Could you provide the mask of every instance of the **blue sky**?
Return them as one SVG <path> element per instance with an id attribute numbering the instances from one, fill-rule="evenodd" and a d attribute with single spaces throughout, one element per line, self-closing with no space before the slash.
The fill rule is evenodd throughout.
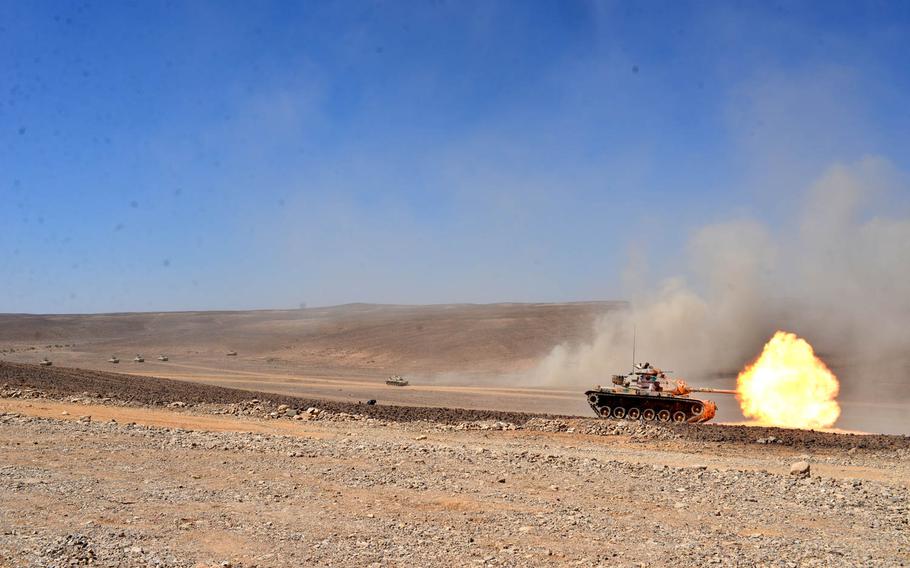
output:
<path id="1" fill-rule="evenodd" d="M 0 15 L 0 312 L 76 312 L 293 307 L 362 301 L 399 303 L 586 300 L 624 297 L 623 273 L 632 258 L 646 257 L 654 278 L 680 269 L 688 237 L 701 225 L 732 218 L 754 218 L 773 227 L 786 223 L 801 192 L 829 166 L 876 155 L 901 172 L 910 170 L 910 4 L 897 2 L 739 3 L 713 2 L 435 2 L 46 2 L 4 2 Z"/>

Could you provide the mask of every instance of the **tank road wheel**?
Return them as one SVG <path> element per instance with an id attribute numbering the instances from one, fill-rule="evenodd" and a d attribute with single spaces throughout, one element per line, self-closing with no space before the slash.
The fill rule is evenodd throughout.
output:
<path id="1" fill-rule="evenodd" d="M 657 412 L 657 419 L 660 421 L 664 422 L 668 422 L 670 420 L 671 414 L 670 416 L 670 411 L 666 409 L 663 409 Z"/>
<path id="2" fill-rule="evenodd" d="M 686 421 L 686 417 L 685 413 L 681 411 L 678 411 L 674 413 L 672 417 L 674 422 L 681 423 Z"/>
<path id="3" fill-rule="evenodd" d="M 692 412 L 693 416 L 699 416 L 703 413 L 704 409 L 702 405 L 698 404 L 691 406 L 690 411 Z"/>
<path id="4" fill-rule="evenodd" d="M 608 406 L 602 406 L 598 408 L 598 410 L 599 415 L 603 418 L 609 418 L 611 415 L 611 408 Z"/>
<path id="5" fill-rule="evenodd" d="M 616 407 L 612 412 L 612 416 L 615 418 L 619 419 L 623 419 L 624 418 L 626 414 L 626 410 L 625 409 L 621 407 Z"/>
<path id="6" fill-rule="evenodd" d="M 641 413 L 640 409 L 636 408 L 632 408 L 628 410 L 627 416 L 629 420 L 637 420 L 641 417 Z"/>
<path id="7" fill-rule="evenodd" d="M 645 409 L 642 413 L 642 418 L 647 421 L 653 421 L 655 418 L 656 414 L 654 410 L 649 408 L 650 409 Z"/>

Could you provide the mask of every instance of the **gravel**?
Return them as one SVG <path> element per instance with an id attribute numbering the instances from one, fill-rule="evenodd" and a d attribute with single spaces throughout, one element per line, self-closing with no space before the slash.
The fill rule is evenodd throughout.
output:
<path id="1" fill-rule="evenodd" d="M 584 424 L 532 420 L 525 425 L 536 438 L 517 437 L 507 423 L 474 422 L 463 425 L 381 422 L 369 417 L 341 419 L 327 411 L 297 436 L 200 431 L 110 422 L 61 420 L 0 413 L 0 566 L 284 566 L 307 565 L 395 566 L 567 566 L 898 566 L 910 564 L 908 490 L 905 484 L 811 475 L 807 458 L 805 475 L 709 467 L 692 458 L 686 467 L 640 463 L 610 445 L 585 441 Z M 608 423 L 608 435 L 641 446 L 646 432 L 639 423 Z M 887 451 L 883 459 L 867 452 L 868 464 L 885 472 L 896 465 Z"/>

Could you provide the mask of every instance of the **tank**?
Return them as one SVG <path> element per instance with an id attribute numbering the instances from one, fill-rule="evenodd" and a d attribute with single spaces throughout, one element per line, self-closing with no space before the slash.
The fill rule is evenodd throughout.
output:
<path id="1" fill-rule="evenodd" d="M 144 358 L 142 355 L 138 354 L 133 358 L 134 363 L 135 362 L 138 363 L 144 363 Z"/>
<path id="2" fill-rule="evenodd" d="M 46 357 L 45 357 L 38 363 L 42 366 L 51 366 L 54 364 Z"/>
<path id="3" fill-rule="evenodd" d="M 233 350 L 226 352 L 226 356 L 237 356 L 237 352 Z"/>
<path id="4" fill-rule="evenodd" d="M 108 360 L 109 363 L 115 364 L 119 364 L 120 361 L 119 358 L 114 355 L 112 355 Z"/>
<path id="5" fill-rule="evenodd" d="M 613 375 L 611 386 L 605 387 L 598 385 L 585 393 L 591 407 L 599 417 L 605 418 L 686 423 L 702 423 L 711 420 L 715 415 L 717 406 L 713 401 L 690 398 L 690 394 L 697 392 L 708 393 L 737 394 L 735 390 L 689 387 L 684 380 L 669 378 L 665 372 L 647 363 L 635 365 L 631 373 L 624 375 Z"/>
<path id="6" fill-rule="evenodd" d="M 393 375 L 385 381 L 387 385 L 396 386 L 409 386 L 409 381 L 398 375 Z"/>
<path id="7" fill-rule="evenodd" d="M 157 358 L 158 361 L 165 362 L 169 361 L 169 357 L 168 356 L 164 354 L 160 354 Z"/>

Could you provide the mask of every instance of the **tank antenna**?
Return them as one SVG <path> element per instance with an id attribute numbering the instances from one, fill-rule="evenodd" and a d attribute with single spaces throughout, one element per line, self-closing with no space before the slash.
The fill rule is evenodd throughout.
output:
<path id="1" fill-rule="evenodd" d="M 632 374 L 634 374 L 635 370 L 635 361 L 636 339 L 636 327 L 633 323 L 633 335 L 632 358 Z"/>

